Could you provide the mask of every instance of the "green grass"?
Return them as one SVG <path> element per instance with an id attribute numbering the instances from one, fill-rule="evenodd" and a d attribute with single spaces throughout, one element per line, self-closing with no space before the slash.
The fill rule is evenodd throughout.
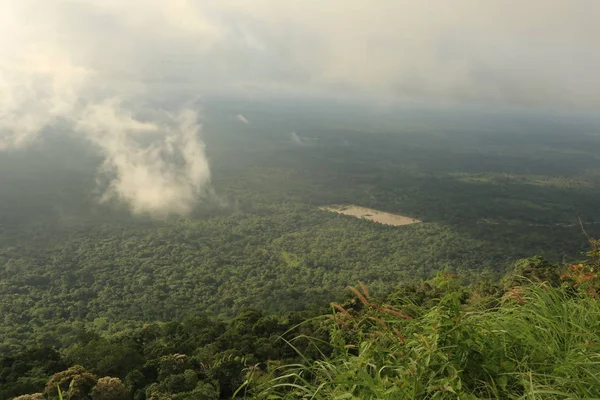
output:
<path id="1" fill-rule="evenodd" d="M 276 368 L 249 384 L 257 399 L 498 399 L 563 399 L 600 398 L 600 303 L 596 297 L 567 287 L 554 288 L 541 283 L 509 291 L 501 298 L 497 307 L 485 309 L 468 304 L 461 304 L 459 292 L 450 290 L 433 307 L 421 308 L 407 303 L 392 311 L 367 299 L 364 310 L 347 315 L 342 312 L 335 312 L 335 327 L 331 336 L 332 355 L 318 362 L 301 357 L 301 362 Z M 417 313 L 413 320 L 393 315 L 404 308 Z"/>

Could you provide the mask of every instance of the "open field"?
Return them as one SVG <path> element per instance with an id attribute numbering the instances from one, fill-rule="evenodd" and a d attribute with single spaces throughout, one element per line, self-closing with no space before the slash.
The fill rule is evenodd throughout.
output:
<path id="1" fill-rule="evenodd" d="M 357 218 L 366 219 L 375 222 L 387 225 L 398 226 L 420 223 L 421 221 L 413 218 L 389 213 L 352 205 L 348 206 L 334 206 L 319 207 L 323 210 L 356 217 Z"/>

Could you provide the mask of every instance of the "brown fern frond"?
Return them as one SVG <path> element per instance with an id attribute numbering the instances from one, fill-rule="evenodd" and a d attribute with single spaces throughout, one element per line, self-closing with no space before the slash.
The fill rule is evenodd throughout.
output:
<path id="1" fill-rule="evenodd" d="M 334 302 L 330 303 L 330 305 L 335 308 L 339 311 L 345 316 L 349 319 L 353 319 L 352 318 L 351 314 L 340 305 L 337 303 Z"/>
<path id="2" fill-rule="evenodd" d="M 384 335 L 384 332 L 378 330 L 376 331 L 370 332 L 369 335 L 371 338 L 376 339 Z"/>
<path id="3" fill-rule="evenodd" d="M 402 344 L 406 344 L 406 341 L 404 337 L 397 328 L 394 327 L 393 330 L 397 337 L 398 337 Z"/>
<path id="4" fill-rule="evenodd" d="M 521 305 L 524 305 L 525 303 L 524 299 L 519 294 L 515 289 L 511 289 L 510 292 L 512 294 L 515 296 Z"/>
<path id="5" fill-rule="evenodd" d="M 342 326 L 348 329 L 349 329 L 349 327 L 345 322 L 338 318 L 335 318 L 335 321 Z"/>
<path id="6" fill-rule="evenodd" d="M 335 322 L 344 327 L 349 329 L 349 327 L 345 322 L 338 318 L 333 315 L 327 315 L 328 318 L 333 320 Z"/>
<path id="7" fill-rule="evenodd" d="M 361 281 L 358 281 L 361 288 L 366 298 L 369 299 L 370 296 L 369 293 L 367 286 Z"/>
<path id="8" fill-rule="evenodd" d="M 385 329 L 387 329 L 388 328 L 384 321 L 378 318 L 372 317 L 367 317 L 370 319 L 374 321 L 380 325 Z"/>
<path id="9" fill-rule="evenodd" d="M 414 319 L 410 316 L 403 314 L 400 312 L 392 309 L 386 308 L 381 308 L 381 311 L 385 312 L 398 317 L 405 319 L 411 320 Z"/>
<path id="10" fill-rule="evenodd" d="M 379 311 L 383 312 L 383 309 L 376 304 L 372 304 L 374 303 L 370 304 L 371 307 Z"/>
<path id="11" fill-rule="evenodd" d="M 352 291 L 356 296 L 364 305 L 368 306 L 370 305 L 366 298 L 355 288 L 351 286 L 348 286 L 348 289 Z"/>

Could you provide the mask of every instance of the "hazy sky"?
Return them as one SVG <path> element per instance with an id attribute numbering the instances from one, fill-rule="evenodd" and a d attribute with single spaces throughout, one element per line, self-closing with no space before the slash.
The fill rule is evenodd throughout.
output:
<path id="1" fill-rule="evenodd" d="M 73 123 L 74 131 L 87 136 L 107 155 L 107 169 L 117 177 L 113 188 L 125 179 L 131 165 L 147 181 L 158 173 L 167 187 L 172 177 L 188 174 L 177 183 L 188 189 L 187 198 L 193 198 L 202 186 L 193 180 L 210 181 L 208 167 L 200 174 L 201 165 L 158 166 L 151 162 L 173 152 L 184 158 L 190 144 L 197 154 L 203 154 L 203 143 L 191 141 L 190 132 L 177 136 L 183 126 L 195 131 L 199 130 L 185 103 L 172 110 L 146 110 L 156 100 L 170 95 L 188 102 L 205 95 L 251 96 L 330 96 L 388 101 L 405 100 L 436 104 L 472 103 L 491 106 L 538 107 L 562 110 L 597 110 L 600 104 L 600 0 L 303 0 L 0 0 L 0 150 L 27 145 L 43 128 L 59 118 Z M 145 132 L 164 137 L 152 150 L 141 146 L 134 139 Z M 137 194 L 116 193 L 130 204 Z M 158 119 L 137 120 L 140 110 Z M 131 206 L 151 210 L 154 203 Z M 183 211 L 191 199 L 173 208 Z M 160 188 L 143 193 L 162 193 Z"/>
<path id="2" fill-rule="evenodd" d="M 282 94 L 303 92 L 328 94 L 342 91 L 349 94 L 431 99 L 445 101 L 473 100 L 564 107 L 597 107 L 600 103 L 600 23 L 600 3 L 595 0 L 483 0 L 414 0 L 311 0 L 297 1 L 275 0 L 39 0 L 2 0 L 4 4 L 0 18 L 2 63 L 19 63 L 27 55 L 37 64 L 42 56 L 51 68 L 63 69 L 66 63 L 94 73 L 94 87 L 120 91 L 177 90 L 204 93 Z"/>

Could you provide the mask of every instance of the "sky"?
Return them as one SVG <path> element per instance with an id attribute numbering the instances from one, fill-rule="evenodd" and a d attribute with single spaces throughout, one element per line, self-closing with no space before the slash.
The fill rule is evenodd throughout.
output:
<path id="1" fill-rule="evenodd" d="M 600 23 L 600 3 L 596 0 L 395 0 L 246 0 L 0 0 L 0 149 L 21 148 L 36 140 L 44 128 L 60 120 L 70 123 L 75 133 L 87 137 L 106 157 L 103 173 L 113 177 L 104 198 L 115 197 L 129 204 L 134 212 L 168 214 L 188 211 L 197 197 L 209 192 L 210 171 L 201 140 L 201 115 L 196 104 L 209 95 L 252 98 L 289 97 L 349 98 L 375 102 L 416 101 L 426 104 L 475 104 L 487 106 L 596 112 L 600 105 Z M 156 109 L 157 100 L 167 97 L 179 100 L 167 109 Z M 150 135 L 157 139 L 150 145 L 139 137 Z M 239 109 L 241 117 L 235 116 L 241 124 L 249 124 Z"/>

